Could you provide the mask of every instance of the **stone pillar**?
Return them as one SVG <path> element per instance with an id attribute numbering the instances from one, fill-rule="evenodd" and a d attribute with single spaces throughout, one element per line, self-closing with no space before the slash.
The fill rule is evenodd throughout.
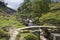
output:
<path id="1" fill-rule="evenodd" d="M 54 38 L 53 36 L 53 40 L 56 40 L 55 36 Z"/>
<path id="2" fill-rule="evenodd" d="M 44 36 L 43 30 L 41 28 L 40 31 L 40 39 L 43 40 L 47 40 Z"/>

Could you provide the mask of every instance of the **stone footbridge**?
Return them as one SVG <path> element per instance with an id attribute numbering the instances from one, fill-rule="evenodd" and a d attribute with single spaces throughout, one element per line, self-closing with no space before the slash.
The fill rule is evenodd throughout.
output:
<path id="1" fill-rule="evenodd" d="M 48 40 L 43 36 L 41 35 L 43 35 L 43 31 L 41 30 L 47 30 L 47 31 L 53 28 L 57 28 L 54 26 L 27 26 L 29 27 L 20 28 L 16 29 L 12 34 L 9 40 L 15 40 L 17 34 L 20 32 L 20 37 L 21 35 L 20 40 L 23 40 L 24 39 L 23 34 L 23 33 L 27 33 L 26 32 L 22 32 L 26 30 L 31 31 L 32 29 L 32 32 L 39 32 L 39 40 L 41 37 L 41 40 Z"/>

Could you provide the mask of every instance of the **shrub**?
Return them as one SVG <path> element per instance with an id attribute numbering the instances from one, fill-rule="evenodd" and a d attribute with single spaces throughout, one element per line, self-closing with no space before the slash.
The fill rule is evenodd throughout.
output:
<path id="1" fill-rule="evenodd" d="M 15 40 L 20 40 L 20 33 L 18 33 Z"/>
<path id="2" fill-rule="evenodd" d="M 37 36 L 33 34 L 27 34 L 29 35 L 25 36 L 25 39 L 28 40 L 38 40 Z"/>

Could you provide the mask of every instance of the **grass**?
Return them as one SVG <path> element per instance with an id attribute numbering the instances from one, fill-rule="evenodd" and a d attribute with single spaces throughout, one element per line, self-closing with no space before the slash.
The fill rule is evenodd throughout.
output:
<path id="1" fill-rule="evenodd" d="M 16 16 L 10 15 L 4 15 L 6 16 L 1 15 L 0 18 L 0 26 L 10 26 L 10 25 L 18 28 L 21 27 L 23 27 L 22 23 L 16 20 L 19 20 L 15 18 L 17 17 Z"/>

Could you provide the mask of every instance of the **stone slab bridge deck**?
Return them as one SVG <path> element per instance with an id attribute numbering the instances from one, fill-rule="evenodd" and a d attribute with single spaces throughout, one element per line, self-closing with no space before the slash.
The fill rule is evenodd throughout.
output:
<path id="1" fill-rule="evenodd" d="M 58 28 L 55 26 L 26 26 L 28 27 L 19 28 L 15 30 L 36 30 L 43 29 L 47 29 Z"/>

